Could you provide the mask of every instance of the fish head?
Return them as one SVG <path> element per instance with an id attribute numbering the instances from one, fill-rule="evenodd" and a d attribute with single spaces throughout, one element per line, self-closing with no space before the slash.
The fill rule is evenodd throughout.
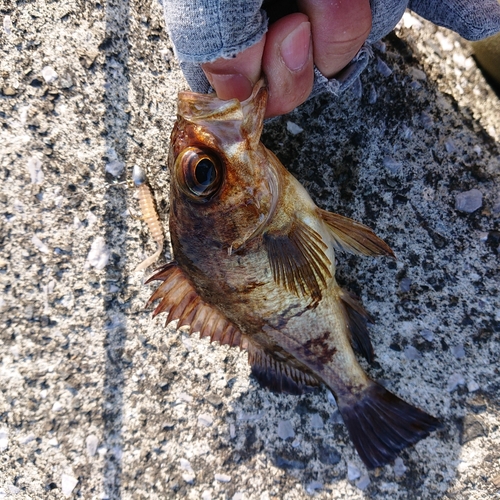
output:
<path id="1" fill-rule="evenodd" d="M 262 79 L 256 84 L 250 97 L 242 103 L 236 99 L 224 101 L 213 95 L 204 95 L 191 92 L 180 92 L 178 104 L 178 117 L 172 133 L 169 163 L 171 178 L 171 232 L 176 231 L 179 240 L 186 239 L 186 246 L 192 236 L 192 231 L 203 234 L 206 241 L 226 250 L 230 253 L 244 246 L 246 242 L 260 234 L 275 209 L 279 193 L 279 176 L 269 159 L 269 153 L 260 141 L 267 100 L 267 89 Z"/>

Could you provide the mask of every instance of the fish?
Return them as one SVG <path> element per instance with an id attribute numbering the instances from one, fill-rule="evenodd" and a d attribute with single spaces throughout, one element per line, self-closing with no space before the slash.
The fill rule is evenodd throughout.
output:
<path id="1" fill-rule="evenodd" d="M 439 419 L 407 403 L 367 376 L 356 358 L 354 350 L 372 362 L 374 354 L 368 331 L 370 316 L 355 296 L 338 285 L 335 276 L 335 255 L 338 250 L 361 255 L 395 257 L 390 247 L 368 227 L 349 218 L 319 208 L 302 185 L 261 142 L 268 91 L 263 79 L 258 82 L 247 101 L 221 100 L 214 94 L 201 94 L 185 91 L 178 94 L 178 115 L 172 132 L 169 155 L 170 189 L 170 209 L 169 226 L 174 260 L 159 268 L 147 282 L 161 281 L 148 302 L 147 307 L 158 302 L 152 316 L 167 313 L 166 324 L 178 319 L 177 328 L 185 326 L 212 341 L 246 350 L 252 374 L 262 386 L 276 392 L 300 394 L 323 384 L 332 391 L 351 439 L 361 459 L 370 470 L 393 461 L 401 450 L 426 437 L 439 426 Z"/>

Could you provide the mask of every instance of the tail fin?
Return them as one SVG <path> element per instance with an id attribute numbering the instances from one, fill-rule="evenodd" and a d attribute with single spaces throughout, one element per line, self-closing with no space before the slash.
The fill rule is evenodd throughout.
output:
<path id="1" fill-rule="evenodd" d="M 361 392 L 354 403 L 351 395 L 346 398 L 338 397 L 339 409 L 357 451 L 366 466 L 371 469 L 377 467 L 383 466 L 393 460 L 401 450 L 417 442 L 425 437 L 440 426 L 439 420 L 421 410 L 405 402 L 375 382 L 371 381 L 367 388 Z"/>

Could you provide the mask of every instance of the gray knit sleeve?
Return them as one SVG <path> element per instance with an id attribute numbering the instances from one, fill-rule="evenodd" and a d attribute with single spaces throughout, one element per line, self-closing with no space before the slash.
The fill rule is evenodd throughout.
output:
<path id="1" fill-rule="evenodd" d="M 220 58 L 230 58 L 259 41 L 267 30 L 267 15 L 261 8 L 262 0 L 163 0 L 167 28 L 174 45 L 177 57 L 181 62 L 198 63 L 210 62 Z"/>
<path id="2" fill-rule="evenodd" d="M 205 93 L 213 91 L 200 66 L 201 63 L 213 61 L 221 57 L 230 58 L 259 41 L 267 30 L 267 16 L 262 7 L 262 0 L 163 0 L 167 28 L 172 41 L 183 72 L 189 85 L 195 91 Z M 434 23 L 451 29 L 471 40 L 481 39 L 500 31 L 500 3 L 495 0 L 370 0 L 372 12 L 372 29 L 366 43 L 345 69 L 334 79 L 326 79 L 316 68 L 313 95 L 325 90 L 338 94 L 353 84 L 369 62 L 371 52 L 370 45 L 389 33 L 398 23 L 407 7 Z"/>
<path id="3" fill-rule="evenodd" d="M 409 8 L 426 19 L 440 26 L 448 28 L 456 32 L 466 39 L 474 41 L 486 38 L 500 31 L 500 4 L 498 0 L 409 0 Z"/>

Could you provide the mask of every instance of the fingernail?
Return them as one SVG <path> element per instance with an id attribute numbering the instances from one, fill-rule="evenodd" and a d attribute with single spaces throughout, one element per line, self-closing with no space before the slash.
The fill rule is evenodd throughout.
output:
<path id="1" fill-rule="evenodd" d="M 241 101 L 247 99 L 251 94 L 253 86 L 249 79 L 241 74 L 218 74 L 205 71 L 207 77 L 210 83 L 216 92 L 218 97 L 223 100 L 235 98 Z"/>
<path id="2" fill-rule="evenodd" d="M 309 58 L 311 38 L 311 30 L 309 22 L 303 22 L 282 41 L 281 48 L 281 55 L 287 67 L 292 71 L 298 71 L 306 64 Z"/>

